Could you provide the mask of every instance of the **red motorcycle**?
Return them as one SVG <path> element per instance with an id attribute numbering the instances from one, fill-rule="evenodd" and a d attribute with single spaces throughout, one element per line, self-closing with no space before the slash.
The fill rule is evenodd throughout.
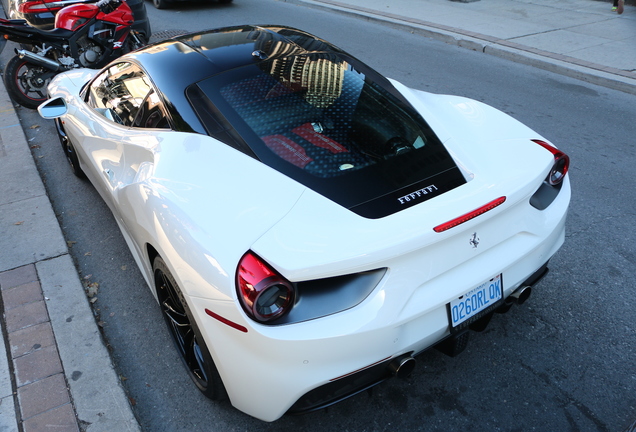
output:
<path id="1" fill-rule="evenodd" d="M 84 3 L 67 6 L 56 14 L 54 30 L 43 30 L 30 26 L 23 20 L 10 20 L 0 19 L 0 33 L 5 39 L 21 44 L 21 48 L 16 50 L 16 55 L 7 63 L 4 73 L 4 81 L 8 92 L 14 101 L 23 106 L 34 109 L 47 98 L 47 86 L 53 76 L 61 72 L 80 67 L 93 68 L 100 68 L 119 56 L 143 46 L 146 42 L 142 35 L 131 28 L 134 20 L 130 7 L 123 0 L 103 0 L 92 4 Z"/>

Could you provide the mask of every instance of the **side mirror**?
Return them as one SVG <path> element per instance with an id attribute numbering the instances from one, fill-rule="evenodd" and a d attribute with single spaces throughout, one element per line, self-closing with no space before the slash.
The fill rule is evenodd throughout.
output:
<path id="1" fill-rule="evenodd" d="M 37 109 L 41 117 L 48 119 L 53 119 L 58 118 L 64 115 L 68 112 L 68 108 L 65 100 L 61 97 L 56 97 L 48 100 L 39 105 Z"/>

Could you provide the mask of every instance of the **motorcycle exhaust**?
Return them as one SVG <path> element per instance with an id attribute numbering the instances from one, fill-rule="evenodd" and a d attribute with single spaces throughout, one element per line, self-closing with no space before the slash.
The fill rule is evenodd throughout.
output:
<path id="1" fill-rule="evenodd" d="M 22 59 L 26 58 L 28 60 L 35 64 L 42 66 L 55 72 L 60 71 L 60 64 L 54 61 L 42 56 L 26 50 L 16 48 L 15 51 L 18 56 Z"/>

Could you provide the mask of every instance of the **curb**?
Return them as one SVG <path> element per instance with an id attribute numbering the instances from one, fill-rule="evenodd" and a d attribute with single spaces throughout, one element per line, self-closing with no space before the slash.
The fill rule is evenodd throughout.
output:
<path id="1" fill-rule="evenodd" d="M 36 267 L 45 297 L 53 330 L 58 346 L 59 353 L 75 407 L 78 420 L 87 432 L 116 431 L 140 431 L 139 426 L 133 414 L 127 397 L 116 373 L 109 354 L 102 338 L 71 257 L 67 254 L 50 260 L 37 262 Z"/>
<path id="2" fill-rule="evenodd" d="M 368 20 L 384 23 L 411 30 L 422 36 L 465 48 L 502 58 L 612 89 L 636 95 L 636 74 L 621 70 L 581 60 L 567 56 L 544 51 L 506 40 L 449 26 L 389 13 L 382 13 L 373 9 L 349 5 L 331 0 L 283 0 L 290 3 L 310 5 L 314 7 L 336 11 L 344 14 L 367 18 Z"/>

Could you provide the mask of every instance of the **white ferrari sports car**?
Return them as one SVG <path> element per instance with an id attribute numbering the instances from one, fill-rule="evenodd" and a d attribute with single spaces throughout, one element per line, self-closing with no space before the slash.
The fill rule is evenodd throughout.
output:
<path id="1" fill-rule="evenodd" d="M 57 75 L 48 88 L 50 99 L 38 108 L 42 117 L 55 120 L 63 148 L 75 174 L 87 177 L 109 205 L 140 268 L 159 303 L 191 378 L 202 392 L 213 399 L 227 398 L 237 409 L 267 422 L 288 414 L 321 409 L 394 376 L 405 376 L 413 369 L 416 355 L 433 346 L 453 356 L 464 348 L 469 332 L 482 330 L 493 315 L 527 299 L 533 286 L 547 271 L 547 263 L 562 244 L 570 193 L 568 156 L 543 137 L 502 112 L 471 99 L 420 92 L 386 78 L 334 45 L 297 29 L 279 26 L 240 26 L 180 36 L 121 57 L 100 71 L 80 69 Z"/>

